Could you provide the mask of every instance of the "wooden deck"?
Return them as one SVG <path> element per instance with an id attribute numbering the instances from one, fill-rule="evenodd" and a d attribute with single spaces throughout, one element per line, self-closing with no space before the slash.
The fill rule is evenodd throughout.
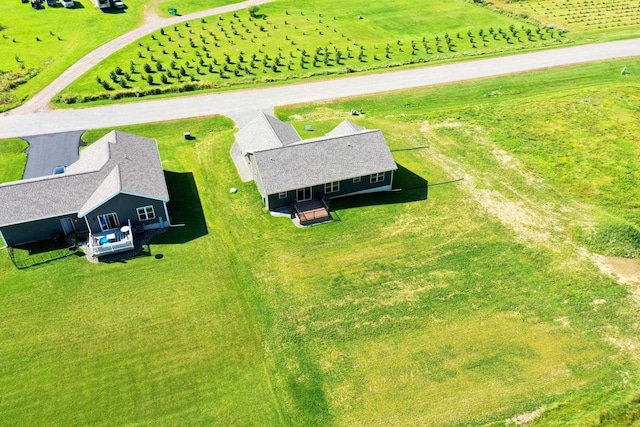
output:
<path id="1" fill-rule="evenodd" d="M 298 202 L 294 203 L 294 211 L 301 225 L 306 225 L 314 223 L 327 221 L 332 219 L 328 209 L 322 201 L 317 199 L 313 199 L 308 201 Z"/>

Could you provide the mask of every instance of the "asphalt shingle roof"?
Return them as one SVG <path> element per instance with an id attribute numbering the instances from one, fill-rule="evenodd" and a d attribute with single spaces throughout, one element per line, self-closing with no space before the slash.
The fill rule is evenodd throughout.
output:
<path id="1" fill-rule="evenodd" d="M 361 130 L 356 133 L 337 136 L 328 135 L 323 137 L 303 141 L 287 146 L 255 152 L 253 156 L 266 194 L 272 194 L 376 173 L 396 170 L 397 166 L 380 130 Z"/>
<path id="2" fill-rule="evenodd" d="M 154 140 L 118 131 L 112 131 L 81 152 L 79 160 L 67 168 L 64 174 L 0 184 L 0 226 L 25 222 L 73 213 L 83 216 L 119 192 L 168 201 L 169 197 L 157 145 Z"/>
<path id="3" fill-rule="evenodd" d="M 267 114 L 262 113 L 237 132 L 235 137 L 243 155 L 263 150 L 285 146 L 300 141 L 300 137 L 293 127 Z"/>

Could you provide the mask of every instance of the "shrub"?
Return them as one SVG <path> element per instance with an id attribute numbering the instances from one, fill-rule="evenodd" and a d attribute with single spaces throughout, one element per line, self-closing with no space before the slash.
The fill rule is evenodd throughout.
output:
<path id="1" fill-rule="evenodd" d="M 618 256 L 632 258 L 636 258 L 640 257 L 640 230 L 628 223 L 607 223 L 598 225 L 593 232 L 583 238 L 588 247 L 592 250 L 603 255 L 612 256 Z"/>
<path id="2" fill-rule="evenodd" d="M 259 10 L 259 6 L 255 5 L 253 5 L 248 8 L 248 12 L 251 18 L 255 18 L 257 15 Z"/>

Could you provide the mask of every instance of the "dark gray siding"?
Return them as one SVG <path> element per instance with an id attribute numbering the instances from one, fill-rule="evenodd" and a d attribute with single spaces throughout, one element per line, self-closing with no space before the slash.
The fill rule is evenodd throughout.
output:
<path id="1" fill-rule="evenodd" d="M 152 220 L 144 221 L 143 224 L 147 227 L 152 224 L 158 224 L 160 216 L 165 224 L 167 220 L 163 202 L 158 200 L 124 194 L 118 194 L 118 195 L 87 214 L 86 216 L 91 228 L 92 232 L 96 233 L 101 231 L 97 218 L 100 215 L 112 213 L 116 213 L 121 226 L 127 225 L 127 220 L 131 220 L 132 224 L 139 222 L 136 208 L 153 205 L 156 218 Z"/>
<path id="2" fill-rule="evenodd" d="M 280 199 L 278 194 L 272 194 L 268 196 L 268 203 L 267 208 L 270 210 L 276 210 L 284 208 L 289 207 L 295 202 L 296 191 L 288 191 L 286 199 Z"/>
<path id="3" fill-rule="evenodd" d="M 14 246 L 26 243 L 50 239 L 55 234 L 63 234 L 63 229 L 61 222 L 61 218 L 71 218 L 77 232 L 82 232 L 88 230 L 84 220 L 79 218 L 75 215 L 66 215 L 62 216 L 25 223 L 8 226 L 0 228 L 8 246 Z"/>
<path id="4" fill-rule="evenodd" d="M 353 178 L 340 181 L 340 187 L 339 191 L 325 194 L 325 184 L 312 187 L 312 197 L 319 199 L 323 197 L 332 198 L 362 191 L 370 190 L 375 188 L 387 186 L 392 183 L 393 171 L 387 171 L 383 180 L 376 183 L 371 183 L 369 175 L 360 177 L 360 182 L 353 182 Z M 296 190 L 288 191 L 287 198 L 281 200 L 278 194 L 272 194 L 268 196 L 267 205 L 268 209 L 274 211 L 291 206 L 296 200 Z"/>

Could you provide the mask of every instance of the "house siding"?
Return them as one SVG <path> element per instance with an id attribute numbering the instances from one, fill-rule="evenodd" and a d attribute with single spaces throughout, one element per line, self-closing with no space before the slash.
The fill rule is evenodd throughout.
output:
<path id="1" fill-rule="evenodd" d="M 392 181 L 393 171 L 387 171 L 383 180 L 376 183 L 370 183 L 370 175 L 362 176 L 360 182 L 354 183 L 352 178 L 340 181 L 340 190 L 335 192 L 325 194 L 325 184 L 312 186 L 312 197 L 319 199 L 324 197 L 331 198 L 348 195 L 354 193 L 391 185 Z M 289 207 L 296 201 L 296 190 L 290 190 L 285 199 L 280 199 L 278 193 L 268 195 L 266 207 L 270 210 L 273 211 Z"/>
<path id="2" fill-rule="evenodd" d="M 152 228 L 159 226 L 159 218 L 161 217 L 164 224 L 166 225 L 168 221 L 166 217 L 165 209 L 163 201 L 125 194 L 119 194 L 92 211 L 88 212 L 86 217 L 93 233 L 101 232 L 101 228 L 98 222 L 97 216 L 112 213 L 116 213 L 121 227 L 126 224 L 127 220 L 131 220 L 132 224 L 139 222 L 136 208 L 148 206 L 153 206 L 156 218 L 154 219 L 142 222 L 146 228 Z"/>
<path id="3" fill-rule="evenodd" d="M 61 223 L 61 219 L 68 218 L 72 219 L 75 228 L 77 232 L 86 232 L 87 228 L 84 220 L 74 215 L 64 215 L 56 217 L 7 226 L 1 227 L 0 229 L 7 245 L 12 246 L 38 241 L 50 239 L 55 233 L 64 234 L 63 228 Z"/>

